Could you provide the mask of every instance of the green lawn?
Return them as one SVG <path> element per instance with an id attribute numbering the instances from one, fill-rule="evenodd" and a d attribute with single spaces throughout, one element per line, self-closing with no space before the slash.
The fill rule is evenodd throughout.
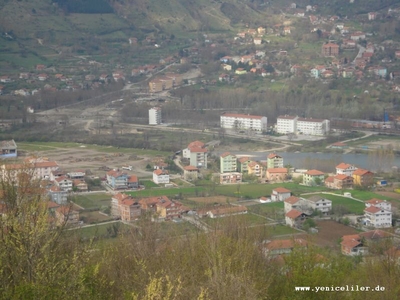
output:
<path id="1" fill-rule="evenodd" d="M 299 233 L 299 231 L 288 226 L 282 225 L 270 225 L 272 226 L 267 226 L 267 228 L 272 236 L 286 235 L 290 234 L 294 234 Z"/>
<path id="2" fill-rule="evenodd" d="M 250 184 L 232 185 L 216 186 L 216 192 L 217 194 L 235 197 L 240 197 L 252 199 L 256 199 L 262 196 L 270 195 L 273 189 L 279 187 L 284 187 L 290 190 L 293 195 L 299 195 L 304 193 L 324 191 L 327 189 L 324 187 L 313 187 L 303 186 L 293 183 L 282 183 L 280 184 Z"/>
<path id="3" fill-rule="evenodd" d="M 159 185 L 158 185 L 152 181 L 150 180 L 144 180 L 140 181 L 141 184 L 145 186 L 146 190 L 147 189 L 155 187 L 159 187 Z"/>
<path id="4" fill-rule="evenodd" d="M 110 195 L 106 193 L 96 193 L 94 194 L 85 194 L 77 195 L 73 198 L 73 202 L 80 206 L 81 206 L 86 209 L 99 209 L 103 206 L 110 206 L 111 204 L 111 195 Z"/>
<path id="5" fill-rule="evenodd" d="M 365 201 L 375 198 L 383 200 L 394 201 L 399 201 L 399 199 L 392 198 L 376 194 L 370 191 L 354 190 L 346 190 L 342 191 L 337 191 L 337 193 L 343 194 L 341 193 L 347 192 L 351 193 L 352 197 Z"/>
<path id="6" fill-rule="evenodd" d="M 221 225 L 225 225 L 230 223 L 233 222 L 237 224 L 242 224 L 246 226 L 259 225 L 268 223 L 270 222 L 266 219 L 261 217 L 250 213 L 230 216 L 218 218 L 204 218 L 201 220 L 213 227 Z"/>
<path id="7" fill-rule="evenodd" d="M 350 213 L 359 214 L 363 214 L 363 212 L 365 208 L 365 204 L 361 202 L 345 197 L 341 196 L 337 196 L 328 194 L 319 194 L 318 196 L 328 199 L 332 201 L 332 208 L 336 205 L 341 205 L 348 209 Z M 308 198 L 314 195 L 309 195 L 304 197 L 304 198 Z"/>
<path id="8" fill-rule="evenodd" d="M 253 205 L 248 206 L 248 211 L 267 217 L 274 219 L 283 219 L 284 217 L 284 202 L 271 202 L 273 203 L 268 203 Z"/>
<path id="9" fill-rule="evenodd" d="M 174 236 L 179 236 L 192 233 L 197 231 L 198 229 L 193 225 L 189 223 L 184 221 L 176 223 L 177 222 L 169 221 L 164 221 L 166 222 L 161 222 L 157 224 L 155 224 L 157 227 L 157 232 L 159 237 L 162 238 Z"/>
<path id="10" fill-rule="evenodd" d="M 123 232 L 130 229 L 131 227 L 120 222 L 114 222 L 116 223 L 106 224 L 101 224 L 93 226 L 76 229 L 76 231 L 81 237 L 86 238 L 105 238 L 110 237 L 109 234 L 109 227 L 110 229 L 113 227 L 118 228 L 118 232 L 122 233 Z"/>
<path id="11" fill-rule="evenodd" d="M 163 196 L 161 195 L 170 196 L 181 195 L 198 196 L 207 189 L 203 188 L 205 187 L 185 187 L 183 188 L 170 188 L 150 189 L 138 191 L 129 192 L 125 193 L 128 194 L 134 197 L 146 197 Z"/>

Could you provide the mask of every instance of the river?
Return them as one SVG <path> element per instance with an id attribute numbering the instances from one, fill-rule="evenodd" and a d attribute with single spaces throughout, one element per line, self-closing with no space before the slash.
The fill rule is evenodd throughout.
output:
<path id="1" fill-rule="evenodd" d="M 391 159 L 387 157 L 377 158 L 367 154 L 356 154 L 352 153 L 346 154 L 330 153 L 292 152 L 274 152 L 283 158 L 284 162 L 284 165 L 290 165 L 295 168 L 306 169 L 318 169 L 325 172 L 335 172 L 335 166 L 342 162 L 354 165 L 359 168 L 367 169 L 375 172 L 379 170 L 388 172 L 391 171 L 393 166 L 400 168 L 400 157 L 395 157 Z M 253 160 L 258 161 L 267 161 L 267 155 L 271 152 L 255 152 L 231 151 L 229 152 L 239 157 L 248 156 Z M 216 155 L 220 155 L 222 153 L 215 153 Z"/>

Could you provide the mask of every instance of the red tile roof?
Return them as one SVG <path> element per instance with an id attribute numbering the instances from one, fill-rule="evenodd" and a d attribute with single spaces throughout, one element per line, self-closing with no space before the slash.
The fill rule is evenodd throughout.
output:
<path id="1" fill-rule="evenodd" d="M 232 154 L 229 152 L 225 152 L 223 153 L 219 156 L 223 158 L 228 156 Z"/>
<path id="2" fill-rule="evenodd" d="M 250 160 L 249 157 L 242 157 L 238 159 L 240 163 L 242 163 L 246 162 Z"/>
<path id="3" fill-rule="evenodd" d="M 269 154 L 267 158 L 277 158 L 275 157 L 280 158 L 282 157 L 274 153 L 270 153 L 272 154 Z"/>
<path id="4" fill-rule="evenodd" d="M 153 173 L 157 175 L 157 176 L 162 175 L 168 175 L 168 171 L 166 170 L 158 169 L 153 172 Z"/>
<path id="5" fill-rule="evenodd" d="M 302 215 L 302 212 L 299 211 L 295 209 L 290 210 L 287 214 L 286 212 L 285 216 L 290 218 L 292 219 L 295 219 Z"/>
<path id="6" fill-rule="evenodd" d="M 307 175 L 314 176 L 319 176 L 324 175 L 324 173 L 320 171 L 313 169 L 314 170 L 310 170 L 306 172 Z"/>
<path id="7" fill-rule="evenodd" d="M 347 169 L 351 167 L 352 167 L 352 165 L 344 163 L 341 163 L 335 167 L 338 169 L 343 169 L 341 170 Z"/>
<path id="8" fill-rule="evenodd" d="M 251 115 L 241 114 L 227 113 L 223 113 L 221 116 L 231 117 L 236 118 L 253 119 L 260 119 L 264 117 L 262 116 Z"/>
<path id="9" fill-rule="evenodd" d="M 291 191 L 283 187 L 279 187 L 272 190 L 276 192 L 279 193 L 290 193 Z"/>
<path id="10" fill-rule="evenodd" d="M 364 202 L 372 205 L 374 205 L 384 202 L 384 200 L 379 200 L 381 199 L 372 198 L 374 199 L 371 199 L 367 201 Z"/>
<path id="11" fill-rule="evenodd" d="M 381 211 L 381 209 L 375 206 L 371 206 L 369 207 L 364 209 L 364 212 L 367 212 L 375 214 L 376 213 Z"/>
<path id="12" fill-rule="evenodd" d="M 286 119 L 291 120 L 297 118 L 297 116 L 281 115 L 283 116 L 279 116 L 278 119 Z"/>
<path id="13" fill-rule="evenodd" d="M 185 165 L 184 170 L 189 171 L 198 171 L 199 169 L 193 166 L 189 165 L 190 166 L 186 166 Z"/>
<path id="14" fill-rule="evenodd" d="M 288 173 L 288 172 L 287 168 L 270 168 L 266 170 L 268 171 L 266 172 L 271 173 Z"/>
<path id="15" fill-rule="evenodd" d="M 290 196 L 290 197 L 284 200 L 284 202 L 288 203 L 293 204 L 297 203 L 300 199 L 300 198 L 294 196 Z"/>
<path id="16" fill-rule="evenodd" d="M 358 169 L 354 171 L 353 174 L 353 175 L 357 175 L 362 176 L 368 174 L 368 173 L 373 174 L 373 173 L 367 170 L 363 169 Z"/>
<path id="17" fill-rule="evenodd" d="M 325 179 L 325 183 L 333 183 L 334 181 L 334 176 L 330 176 Z"/>
<path id="18" fill-rule="evenodd" d="M 335 176 L 334 177 L 334 178 L 340 180 L 344 180 L 348 178 L 353 178 L 349 176 L 344 174 L 339 174 Z"/>

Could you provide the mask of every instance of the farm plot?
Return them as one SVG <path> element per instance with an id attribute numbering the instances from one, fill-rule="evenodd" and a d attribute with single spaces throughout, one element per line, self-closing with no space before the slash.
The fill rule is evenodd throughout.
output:
<path id="1" fill-rule="evenodd" d="M 329 247 L 335 250 L 340 251 L 340 242 L 343 235 L 357 234 L 359 232 L 355 229 L 344 225 L 334 221 L 318 221 L 317 224 L 318 233 L 314 234 L 311 239 L 316 245 L 323 247 Z"/>

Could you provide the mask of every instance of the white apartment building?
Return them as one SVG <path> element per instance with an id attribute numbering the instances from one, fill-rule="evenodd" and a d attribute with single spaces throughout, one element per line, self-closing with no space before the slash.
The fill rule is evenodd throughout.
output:
<path id="1" fill-rule="evenodd" d="M 330 121 L 328 120 L 317 119 L 307 118 L 298 118 L 297 123 L 297 132 L 300 133 L 308 135 L 324 135 L 330 131 Z"/>
<path id="2" fill-rule="evenodd" d="M 291 116 L 286 115 L 282 116 L 279 116 L 277 119 L 277 125 L 276 129 L 277 133 L 284 134 L 292 133 L 296 133 L 297 131 L 297 121 L 298 117 L 296 116 Z"/>
<path id="3" fill-rule="evenodd" d="M 392 226 L 392 220 L 391 203 L 384 200 L 376 199 L 372 199 L 365 202 L 366 206 L 364 211 L 364 215 L 365 225 L 374 227 L 375 228 L 387 228 Z"/>
<path id="4" fill-rule="evenodd" d="M 242 114 L 227 113 L 223 113 L 220 117 L 220 122 L 221 128 L 232 129 L 246 130 L 248 129 L 256 131 L 267 131 L 267 117 L 263 116 L 259 116 Z"/>
<path id="5" fill-rule="evenodd" d="M 161 115 L 161 108 L 159 107 L 154 107 L 150 109 L 149 110 L 149 125 L 157 125 L 161 124 L 162 120 Z"/>
<path id="6" fill-rule="evenodd" d="M 154 171 L 153 172 L 153 182 L 157 184 L 166 184 L 170 183 L 170 178 L 169 174 L 167 170 L 158 169 Z"/>
<path id="7" fill-rule="evenodd" d="M 276 131 L 281 134 L 296 133 L 310 135 L 323 135 L 327 134 L 330 130 L 330 121 L 326 119 L 300 118 L 296 116 L 289 116 L 286 115 L 277 117 L 277 122 Z"/>
<path id="8" fill-rule="evenodd" d="M 342 174 L 348 176 L 352 176 L 354 171 L 357 170 L 357 167 L 354 167 L 356 166 L 345 163 L 340 163 L 340 164 L 336 166 L 336 174 Z"/>

